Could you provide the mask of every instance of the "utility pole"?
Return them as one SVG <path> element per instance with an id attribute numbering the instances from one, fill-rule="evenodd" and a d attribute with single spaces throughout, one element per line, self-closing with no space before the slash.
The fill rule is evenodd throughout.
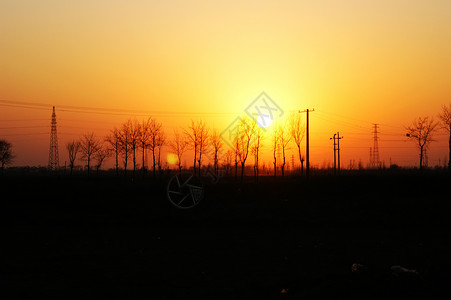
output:
<path id="1" fill-rule="evenodd" d="M 338 156 L 337 154 L 338 162 L 338 175 L 340 175 L 340 143 L 339 143 L 341 138 L 342 140 L 343 136 L 340 137 L 340 135 L 338 131 L 337 133 L 338 137 L 337 138 L 337 148 Z"/>
<path id="2" fill-rule="evenodd" d="M 336 175 L 336 134 L 334 134 L 332 138 L 329 139 L 332 140 L 333 138 L 333 145 L 334 161 L 334 175 Z"/>
<path id="3" fill-rule="evenodd" d="M 331 141 L 333 138 L 334 145 L 333 143 L 334 149 L 334 175 L 340 174 L 340 149 L 339 142 L 343 137 L 342 135 L 341 138 L 339 132 L 335 133 L 331 139 L 330 137 Z"/>
<path id="4" fill-rule="evenodd" d="M 311 110 L 307 109 L 303 111 L 299 111 L 299 113 L 307 112 L 306 113 L 306 177 L 309 178 L 310 161 L 309 160 L 309 112 L 313 112 L 315 110 L 313 109 Z"/>

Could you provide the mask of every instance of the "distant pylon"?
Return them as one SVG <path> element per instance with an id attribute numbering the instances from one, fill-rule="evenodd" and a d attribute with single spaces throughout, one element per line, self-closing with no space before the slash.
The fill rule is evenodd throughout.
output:
<path id="1" fill-rule="evenodd" d="M 380 167 L 380 162 L 378 144 L 378 124 L 373 124 L 373 143 L 371 165 L 373 168 L 377 168 Z"/>
<path id="2" fill-rule="evenodd" d="M 57 134 L 57 126 L 55 108 L 53 105 L 52 119 L 51 122 L 51 128 L 50 141 L 49 154 L 48 169 L 54 171 L 58 169 L 59 165 L 58 143 Z"/>

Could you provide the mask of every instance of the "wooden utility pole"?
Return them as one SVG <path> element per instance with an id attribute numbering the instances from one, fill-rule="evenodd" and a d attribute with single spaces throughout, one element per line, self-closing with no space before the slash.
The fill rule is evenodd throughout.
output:
<path id="1" fill-rule="evenodd" d="M 331 139 L 330 137 L 331 141 L 333 138 L 334 146 L 334 175 L 340 174 L 340 149 L 339 142 L 343 137 L 342 135 L 341 138 L 338 131 L 336 134 L 335 133 Z"/>
<path id="2" fill-rule="evenodd" d="M 337 165 L 338 175 L 340 175 L 340 139 L 344 138 L 343 137 L 342 135 L 341 138 L 339 132 L 337 132 L 337 141 L 338 139 L 337 144 Z"/>
<path id="3" fill-rule="evenodd" d="M 309 159 L 309 112 L 313 112 L 315 110 L 313 109 L 311 110 L 307 109 L 303 111 L 299 111 L 299 113 L 307 112 L 306 113 L 306 175 L 308 179 L 309 177 L 310 162 Z"/>
<path id="4" fill-rule="evenodd" d="M 332 138 L 329 139 L 332 140 L 333 140 L 333 145 L 334 161 L 333 165 L 334 167 L 334 175 L 336 175 L 337 168 L 335 167 L 337 166 L 336 163 L 336 148 L 337 150 L 336 145 L 336 134 L 334 134 Z"/>

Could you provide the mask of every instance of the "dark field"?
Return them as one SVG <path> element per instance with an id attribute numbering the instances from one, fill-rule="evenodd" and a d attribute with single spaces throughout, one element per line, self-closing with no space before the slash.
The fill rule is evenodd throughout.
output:
<path id="1" fill-rule="evenodd" d="M 197 207 L 188 211 L 179 210 L 169 204 L 165 196 L 166 179 L 141 178 L 137 176 L 135 180 L 105 176 L 78 177 L 0 176 L 2 229 L 1 270 L 2 299 L 94 299 L 120 297 L 124 299 L 429 299 L 447 299 L 450 294 L 451 274 L 451 258 L 450 177 L 442 173 L 388 172 L 380 174 L 350 174 L 339 177 L 313 176 L 309 181 L 295 177 L 278 178 L 266 177 L 256 183 L 248 177 L 242 185 L 233 178 L 222 178 L 218 184 L 206 184 L 207 198 Z M 390 268 L 396 264 L 418 272 L 393 274 Z M 356 273 L 351 270 L 352 264 L 363 264 Z"/>

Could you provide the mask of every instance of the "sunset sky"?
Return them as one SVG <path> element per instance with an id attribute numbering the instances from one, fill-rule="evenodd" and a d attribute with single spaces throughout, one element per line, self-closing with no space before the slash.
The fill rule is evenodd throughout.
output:
<path id="1" fill-rule="evenodd" d="M 418 152 L 413 142 L 406 140 L 404 127 L 420 116 L 437 116 L 442 106 L 451 102 L 451 0 L 426 0 L 256 1 L 215 0 L 181 1 L 114 1 L 110 0 L 70 1 L 41 1 L 1 0 L 0 5 L 0 139 L 11 141 L 16 157 L 13 165 L 47 165 L 52 104 L 57 108 L 60 166 L 68 159 L 64 144 L 88 132 L 93 132 L 101 138 L 128 118 L 142 119 L 150 115 L 161 121 L 170 139 L 174 128 L 186 128 L 191 119 L 203 119 L 212 128 L 223 131 L 263 91 L 278 104 L 286 116 L 295 110 L 316 109 L 311 114 L 311 164 L 321 167 L 333 160 L 333 146 L 329 139 L 337 130 L 345 137 L 341 142 L 342 167 L 348 167 L 350 160 L 369 162 L 369 148 L 373 146 L 372 124 L 378 122 L 380 132 L 379 149 L 381 160 L 405 166 L 418 165 Z M 444 131 L 439 131 L 428 153 L 430 165 L 443 164 L 448 152 L 448 141 Z M 264 145 L 269 164 L 270 138 Z M 187 156 L 188 166 L 192 159 Z"/>

